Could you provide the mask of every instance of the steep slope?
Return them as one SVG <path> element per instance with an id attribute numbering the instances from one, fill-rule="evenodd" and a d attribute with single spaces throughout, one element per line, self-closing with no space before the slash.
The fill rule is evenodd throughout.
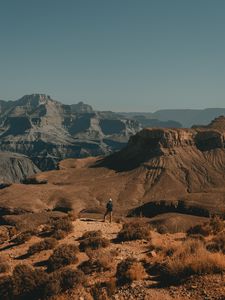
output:
<path id="1" fill-rule="evenodd" d="M 35 185 L 14 185 L 5 190 L 3 194 L 0 193 L 1 205 L 18 206 L 32 210 L 37 210 L 57 207 L 61 203 L 68 203 L 79 211 L 86 209 L 104 209 L 106 200 L 110 197 L 114 198 L 115 208 L 120 214 L 130 211 L 139 212 L 144 207 L 144 213 L 152 216 L 162 212 L 180 212 L 206 216 L 210 213 L 225 213 L 225 144 L 224 131 L 217 130 L 225 125 L 225 117 L 215 121 L 207 128 L 185 129 L 145 129 L 130 138 L 128 145 L 120 151 L 105 158 L 68 159 L 60 163 L 60 170 L 41 173 L 35 176 L 40 180 L 47 179 L 49 183 L 41 186 Z M 14 198 L 20 199 L 19 203 Z M 212 124 L 216 125 L 212 129 Z"/>
<path id="2" fill-rule="evenodd" d="M 128 140 L 129 136 L 137 132 L 140 128 L 139 124 L 135 121 L 122 118 L 114 113 L 98 112 L 93 111 L 92 107 L 81 102 L 73 105 L 64 105 L 43 94 L 35 94 L 25 96 L 16 101 L 4 102 L 0 101 L 0 150 L 22 153 L 29 156 L 42 170 L 56 168 L 58 161 L 68 157 L 81 157 L 106 154 L 119 149 L 124 146 Z"/>
<path id="3" fill-rule="evenodd" d="M 4 152 L 0 152 L 0 182 L 3 187 L 4 183 L 22 182 L 25 178 L 30 176 L 40 171 L 33 163 L 28 157 L 16 153 Z"/>

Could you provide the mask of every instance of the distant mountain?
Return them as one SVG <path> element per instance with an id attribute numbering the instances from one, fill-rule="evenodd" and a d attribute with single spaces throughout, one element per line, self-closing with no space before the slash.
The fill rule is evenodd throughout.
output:
<path id="1" fill-rule="evenodd" d="M 150 123 L 154 125 L 150 127 L 175 127 L 173 128 L 182 127 L 187 128 L 191 127 L 196 124 L 206 125 L 213 119 L 221 115 L 225 115 L 225 108 L 207 108 L 202 110 L 190 109 L 173 109 L 159 110 L 153 113 L 149 112 L 148 113 L 144 112 L 120 113 L 122 115 L 128 118 L 131 118 L 135 120 L 139 120 L 141 124 L 145 127 L 149 126 Z M 160 126 L 157 126 L 157 122 L 161 122 Z M 156 123 L 154 119 L 158 120 Z"/>
<path id="2" fill-rule="evenodd" d="M 4 186 L 4 184 L 15 182 L 21 182 L 28 177 L 40 171 L 29 158 L 23 155 L 15 153 L 5 152 L 0 152 L 0 187 Z"/>
<path id="3" fill-rule="evenodd" d="M 126 144 L 130 136 L 140 130 L 141 128 L 138 122 L 134 120 L 130 120 L 113 112 L 98 112 L 93 110 L 91 106 L 81 102 L 77 104 L 70 105 L 66 105 L 54 100 L 49 96 L 42 94 L 27 95 L 16 101 L 0 101 L 0 151 L 8 151 L 21 153 L 29 156 L 36 165 L 43 170 L 56 168 L 58 161 L 68 157 L 81 157 L 107 154 L 120 149 Z"/>

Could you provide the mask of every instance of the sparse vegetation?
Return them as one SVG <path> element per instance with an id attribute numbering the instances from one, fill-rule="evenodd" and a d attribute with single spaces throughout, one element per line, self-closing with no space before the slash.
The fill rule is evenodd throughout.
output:
<path id="1" fill-rule="evenodd" d="M 52 220 L 51 225 L 53 229 L 53 231 L 61 230 L 68 233 L 72 232 L 73 228 L 73 225 L 71 220 L 67 217 L 68 218 L 59 218 L 55 220 Z"/>
<path id="2" fill-rule="evenodd" d="M 184 242 L 181 246 L 176 249 L 170 257 L 167 257 L 165 262 L 160 263 L 160 269 L 159 267 L 161 278 L 164 283 L 177 283 L 192 275 L 197 274 L 197 275 L 219 273 L 225 271 L 225 262 L 224 255 L 219 253 L 211 253 L 205 248 L 204 244 L 200 241 L 189 240 Z"/>
<path id="3" fill-rule="evenodd" d="M 57 240 L 53 238 L 47 238 L 30 246 L 28 250 L 28 254 L 31 255 L 36 254 L 34 253 L 39 253 L 41 251 L 55 248 L 57 244 Z"/>
<path id="4" fill-rule="evenodd" d="M 100 236 L 95 236 L 97 237 L 91 237 L 81 240 L 79 247 L 80 251 L 86 251 L 88 249 L 96 250 L 96 249 L 108 247 L 110 243 L 109 240 Z"/>
<path id="5" fill-rule="evenodd" d="M 212 241 L 207 244 L 207 249 L 212 252 L 223 252 L 221 253 L 225 254 L 225 231 L 223 232 L 221 232 L 211 240 Z"/>
<path id="6" fill-rule="evenodd" d="M 48 264 L 48 271 L 54 271 L 58 269 L 67 265 L 76 263 L 78 260 L 76 256 L 77 251 L 78 253 L 78 248 L 73 244 L 63 244 L 59 246 L 53 251 L 53 254 L 49 257 Z"/>
<path id="7" fill-rule="evenodd" d="M 116 280 L 113 278 L 111 278 L 110 281 L 102 282 L 97 282 L 91 289 L 91 293 L 94 299 L 95 300 L 110 300 L 112 296 L 115 292 L 116 288 Z"/>
<path id="8" fill-rule="evenodd" d="M 151 237 L 150 232 L 150 226 L 146 223 L 142 221 L 134 221 L 127 223 L 123 224 L 123 226 L 117 237 L 118 241 L 128 241 L 133 240 L 148 239 L 148 241 Z"/>
<path id="9" fill-rule="evenodd" d="M 101 230 L 97 230 L 99 231 L 88 231 L 84 233 L 80 239 L 80 240 L 84 240 L 88 238 L 91 238 L 102 237 L 102 233 Z"/>
<path id="10" fill-rule="evenodd" d="M 44 293 L 44 297 L 50 297 L 55 295 L 59 295 L 60 293 L 72 288 L 74 288 L 80 284 L 85 284 L 86 279 L 83 272 L 68 267 L 61 270 L 54 272 L 49 275 L 45 285 L 43 295 Z"/>
<path id="11" fill-rule="evenodd" d="M 105 253 L 103 253 L 100 251 L 86 251 L 88 252 L 89 260 L 85 261 L 79 265 L 79 268 L 86 274 L 91 274 L 95 272 L 104 272 L 112 268 L 112 259 L 110 255 Z"/>
<path id="12" fill-rule="evenodd" d="M 199 224 L 195 226 L 190 228 L 187 232 L 188 235 L 201 234 L 199 235 L 205 236 L 209 236 L 210 234 L 214 234 L 214 235 L 221 232 L 225 229 L 225 224 L 223 220 L 219 217 L 217 216 L 213 216 L 215 217 L 211 217 L 209 221 L 202 224 Z"/>
<path id="13" fill-rule="evenodd" d="M 141 263 L 136 260 L 137 259 L 131 258 L 127 258 L 118 264 L 116 274 L 117 281 L 118 285 L 129 284 L 133 282 L 135 280 L 141 280 L 145 278 L 146 274 L 145 270 Z"/>

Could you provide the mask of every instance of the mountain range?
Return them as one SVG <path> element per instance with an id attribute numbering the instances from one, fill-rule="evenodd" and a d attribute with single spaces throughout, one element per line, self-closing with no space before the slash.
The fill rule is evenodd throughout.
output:
<path id="1" fill-rule="evenodd" d="M 44 170 L 56 169 L 60 160 L 67 158 L 75 158 L 91 156 L 107 155 L 123 148 L 126 144 L 131 136 L 135 134 L 145 127 L 158 128 L 174 128 L 189 127 L 193 125 L 200 124 L 205 125 L 210 120 L 217 116 L 225 113 L 225 109 L 185 110 L 161 110 L 154 113 L 117 113 L 109 111 L 96 111 L 89 105 L 82 102 L 70 105 L 63 104 L 44 94 L 33 94 L 24 96 L 16 101 L 8 101 L 0 100 L 0 151 L 19 153 L 28 156 L 39 169 Z"/>

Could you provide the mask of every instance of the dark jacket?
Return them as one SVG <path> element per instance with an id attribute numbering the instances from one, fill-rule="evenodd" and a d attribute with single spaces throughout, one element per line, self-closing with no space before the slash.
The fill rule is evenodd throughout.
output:
<path id="1" fill-rule="evenodd" d="M 110 201 L 109 201 L 106 206 L 107 211 L 110 211 L 110 213 L 113 209 L 113 203 Z"/>

